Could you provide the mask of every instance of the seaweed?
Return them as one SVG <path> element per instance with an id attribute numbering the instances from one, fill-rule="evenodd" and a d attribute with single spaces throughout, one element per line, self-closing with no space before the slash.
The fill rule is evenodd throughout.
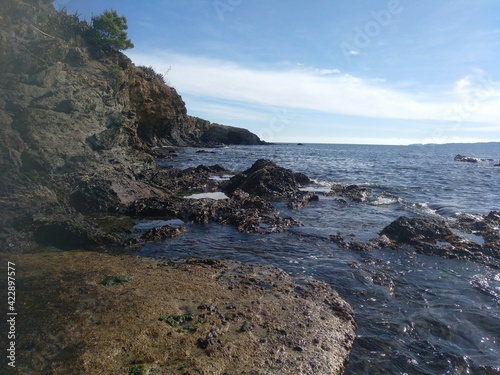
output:
<path id="1" fill-rule="evenodd" d="M 110 286 L 120 284 L 131 281 L 134 277 L 130 275 L 112 275 L 104 278 L 101 282 L 101 284 L 108 286 Z"/>

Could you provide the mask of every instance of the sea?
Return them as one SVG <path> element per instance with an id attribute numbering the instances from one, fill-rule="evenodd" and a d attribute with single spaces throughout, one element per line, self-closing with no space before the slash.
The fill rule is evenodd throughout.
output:
<path id="1" fill-rule="evenodd" d="M 218 164 L 233 171 L 243 171 L 259 159 L 269 159 L 286 168 L 307 174 L 315 183 L 304 189 L 317 192 L 320 199 L 299 210 L 289 210 L 284 202 L 274 203 L 284 216 L 291 216 L 303 224 L 275 234 L 241 234 L 231 226 L 187 224 L 188 231 L 182 236 L 160 243 L 148 244 L 137 253 L 143 256 L 183 259 L 189 257 L 232 259 L 244 262 L 272 264 L 295 276 L 316 278 L 330 284 L 353 308 L 357 324 L 356 339 L 344 374 L 430 374 L 435 375 L 500 374 L 500 269 L 464 260 L 449 259 L 418 254 L 410 247 L 397 250 L 387 248 L 364 251 L 343 249 L 329 239 L 330 235 L 342 234 L 346 240 L 367 241 L 400 216 L 428 215 L 452 221 L 461 215 L 479 216 L 500 209 L 500 165 L 500 143 L 463 144 L 391 146 L 328 144 L 276 144 L 261 146 L 233 146 L 208 150 L 214 153 L 196 153 L 200 149 L 184 148 L 177 150 L 178 157 L 157 163 L 183 168 Z M 323 194 L 337 183 L 359 185 L 372 190 L 365 203 L 339 204 L 337 199 Z M 476 163 L 454 161 L 456 154 L 482 159 Z M 145 228 L 165 223 L 160 221 L 138 223 L 138 227 Z M 481 238 L 470 234 L 470 239 L 481 242 Z"/>

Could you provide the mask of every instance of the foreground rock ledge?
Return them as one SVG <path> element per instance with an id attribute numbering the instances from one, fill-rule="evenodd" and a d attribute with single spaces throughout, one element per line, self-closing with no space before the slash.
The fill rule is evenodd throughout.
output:
<path id="1" fill-rule="evenodd" d="M 19 374 L 45 373 L 58 374 L 124 374 L 131 373 L 160 374 L 341 374 L 353 343 L 355 325 L 351 308 L 329 285 L 309 279 L 292 280 L 285 272 L 271 266 L 257 266 L 226 261 L 189 260 L 181 264 L 134 257 L 85 252 L 46 252 L 11 256 L 19 272 L 17 289 L 20 317 L 23 328 L 17 343 L 18 356 L 17 369 Z M 116 285 L 102 285 L 102 280 L 109 275 L 131 275 L 131 281 Z M 169 324 L 173 319 L 180 322 L 176 327 Z"/>

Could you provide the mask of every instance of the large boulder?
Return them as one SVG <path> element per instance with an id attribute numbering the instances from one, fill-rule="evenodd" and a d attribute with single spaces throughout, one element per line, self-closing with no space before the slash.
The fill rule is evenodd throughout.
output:
<path id="1" fill-rule="evenodd" d="M 289 199 L 294 197 L 299 191 L 300 184 L 296 181 L 294 174 L 291 170 L 281 167 L 271 160 L 260 159 L 255 162 L 252 167 L 246 170 L 241 174 L 233 177 L 225 188 L 225 192 L 229 195 L 238 189 L 240 189 L 250 194 L 269 199 Z"/>
<path id="2" fill-rule="evenodd" d="M 415 243 L 419 241 L 434 243 L 438 240 L 442 240 L 453 233 L 445 221 L 433 218 L 426 217 L 410 218 L 403 216 L 401 216 L 382 230 L 381 235 L 385 235 L 390 239 L 398 243 Z"/>

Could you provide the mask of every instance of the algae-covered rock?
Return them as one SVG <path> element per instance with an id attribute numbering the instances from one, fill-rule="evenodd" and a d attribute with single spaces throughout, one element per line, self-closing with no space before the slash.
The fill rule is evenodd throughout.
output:
<path id="1" fill-rule="evenodd" d="M 236 262 L 192 259 L 174 267 L 157 260 L 126 256 L 116 256 L 87 252 L 54 252 L 18 255 L 10 260 L 23 266 L 23 280 L 18 289 L 23 298 L 23 324 L 28 327 L 17 341 L 18 374 L 46 373 L 67 374 L 124 374 L 146 370 L 152 374 L 186 374 L 333 375 L 342 373 L 354 340 L 355 325 L 351 308 L 329 285 L 309 278 L 295 279 L 275 267 L 249 265 Z M 108 275 L 132 275 L 136 276 L 133 282 L 122 283 L 120 287 L 103 287 L 99 284 Z"/>

